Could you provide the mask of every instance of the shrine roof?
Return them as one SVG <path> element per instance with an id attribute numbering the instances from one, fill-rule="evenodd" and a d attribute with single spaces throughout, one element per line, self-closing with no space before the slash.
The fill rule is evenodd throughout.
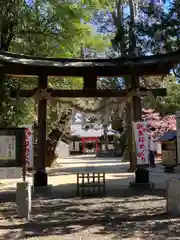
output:
<path id="1" fill-rule="evenodd" d="M 88 129 L 86 130 L 82 128 L 81 124 L 76 125 L 74 124 L 75 125 L 71 125 L 71 135 L 72 137 L 76 136 L 82 138 L 82 137 L 86 138 L 91 137 L 100 137 L 104 135 L 104 130 L 102 126 L 97 129 L 93 128 Z M 118 132 L 114 130 L 109 128 L 107 134 L 108 136 L 112 136 L 118 133 Z"/>
<path id="2" fill-rule="evenodd" d="M 175 64 L 180 63 L 180 49 L 178 51 L 166 54 L 161 54 L 149 56 L 131 57 L 122 57 L 114 59 L 107 59 L 71 58 L 53 58 L 45 57 L 47 58 L 34 57 L 20 54 L 16 54 L 7 52 L 0 52 L 0 64 L 5 66 L 4 67 L 5 74 L 16 75 L 29 75 L 31 76 L 36 75 L 61 76 L 84 76 L 89 74 L 94 74 L 97 76 L 118 76 L 131 75 L 135 74 L 140 76 L 143 75 L 159 75 L 168 74 Z"/>
<path id="3" fill-rule="evenodd" d="M 175 130 L 171 130 L 173 131 L 165 132 L 162 136 L 161 135 L 159 139 L 157 139 L 157 141 L 164 142 L 172 141 L 176 139 L 177 135 L 177 131 Z"/>

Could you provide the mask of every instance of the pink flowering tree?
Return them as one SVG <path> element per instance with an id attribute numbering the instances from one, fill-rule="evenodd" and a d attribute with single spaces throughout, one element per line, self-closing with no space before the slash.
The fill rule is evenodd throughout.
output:
<path id="1" fill-rule="evenodd" d="M 160 114 L 156 112 L 152 109 L 143 109 L 142 112 L 142 118 L 143 120 L 148 122 L 148 129 L 149 135 L 156 137 L 158 137 L 162 135 L 166 132 L 173 130 L 176 130 L 176 119 L 175 115 L 170 115 L 160 116 Z"/>

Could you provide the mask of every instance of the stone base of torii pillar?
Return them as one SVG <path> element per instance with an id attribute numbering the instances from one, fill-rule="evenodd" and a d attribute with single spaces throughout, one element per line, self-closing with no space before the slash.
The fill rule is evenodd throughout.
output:
<path id="1" fill-rule="evenodd" d="M 37 195 L 38 194 L 46 194 L 50 193 L 52 189 L 52 185 L 48 185 L 48 176 L 46 171 L 42 171 L 38 170 L 34 173 L 33 186 L 33 194 Z"/>
<path id="2" fill-rule="evenodd" d="M 149 181 L 149 170 L 146 168 L 137 168 L 135 171 L 135 180 L 134 182 L 130 182 L 130 187 L 135 188 L 140 190 L 143 189 L 141 190 L 149 189 L 153 189 L 154 187 L 154 183 L 150 182 Z"/>

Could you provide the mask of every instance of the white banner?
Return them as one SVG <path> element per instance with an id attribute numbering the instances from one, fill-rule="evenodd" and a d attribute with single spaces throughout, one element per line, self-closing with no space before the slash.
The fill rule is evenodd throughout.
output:
<path id="1" fill-rule="evenodd" d="M 137 157 L 137 165 L 145 165 L 149 164 L 149 157 L 148 140 L 148 133 L 147 122 L 141 121 L 133 123 L 134 133 L 136 145 Z"/>
<path id="2" fill-rule="evenodd" d="M 33 146 L 33 132 L 32 125 L 25 125 L 23 126 L 18 126 L 24 128 L 25 128 L 25 136 L 26 134 L 25 144 L 26 150 L 25 148 L 26 163 L 26 167 L 29 168 L 33 168 L 34 149 Z"/>
<path id="3" fill-rule="evenodd" d="M 180 111 L 177 111 L 176 114 L 176 123 L 177 137 L 177 161 L 179 165 L 180 163 Z"/>
<path id="4" fill-rule="evenodd" d="M 12 135 L 8 135 L 4 136 L 0 136 L 0 160 L 16 160 L 16 136 Z"/>

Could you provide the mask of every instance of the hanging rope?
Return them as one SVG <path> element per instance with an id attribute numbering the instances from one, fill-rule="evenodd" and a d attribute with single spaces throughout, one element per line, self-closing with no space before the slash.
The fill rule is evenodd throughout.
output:
<path id="1" fill-rule="evenodd" d="M 132 98 L 132 97 L 136 96 L 141 97 L 147 96 L 150 97 L 154 104 L 155 106 L 156 104 L 156 100 L 151 90 L 145 90 L 143 91 L 140 89 L 135 90 L 131 89 L 131 91 L 127 92 L 126 96 L 125 97 L 117 98 L 109 98 L 105 103 L 103 98 L 88 99 L 90 100 L 88 100 L 83 98 L 79 99 L 69 99 L 63 98 L 59 99 L 59 102 L 63 104 L 67 104 L 71 107 L 76 108 L 76 109 L 85 113 L 95 113 L 104 111 L 104 109 L 113 105 L 113 104 L 117 104 L 122 105 L 128 102 L 131 102 Z"/>
<path id="2" fill-rule="evenodd" d="M 113 105 L 116 100 L 115 98 L 109 98 L 108 102 L 105 104 L 103 99 L 102 98 L 94 99 L 89 99 L 89 101 L 86 101 L 88 100 L 84 98 L 78 99 L 68 99 L 62 98 L 64 99 L 59 99 L 59 102 L 63 104 L 68 104 L 69 106 L 85 113 L 95 113 L 103 111 L 105 107 Z"/>
<path id="3" fill-rule="evenodd" d="M 149 90 L 145 92 L 141 92 L 140 95 L 141 96 L 146 96 L 150 98 L 153 103 L 154 107 L 153 105 L 154 110 L 156 107 L 156 99 L 154 95 L 151 90 Z"/>
<path id="4" fill-rule="evenodd" d="M 126 102 L 131 100 L 133 96 L 134 98 L 135 96 L 140 97 L 148 97 L 153 101 L 154 107 L 155 109 L 156 105 L 156 101 L 155 97 L 150 89 L 145 89 L 145 87 L 142 91 L 142 88 L 138 88 L 140 89 L 134 90 L 134 89 L 127 93 L 127 95 Z"/>
<path id="5" fill-rule="evenodd" d="M 38 88 L 35 90 L 35 94 L 34 92 L 33 96 L 37 101 L 45 99 L 48 100 L 52 100 L 53 99 L 50 92 L 47 91 L 47 89 L 42 89 Z"/>
<path id="6" fill-rule="evenodd" d="M 83 111 L 85 113 L 89 112 L 92 113 L 102 112 L 105 108 L 112 106 L 113 104 L 118 102 L 118 104 L 124 104 L 131 101 L 133 96 L 142 97 L 146 96 L 150 97 L 154 104 L 155 106 L 156 104 L 156 100 L 151 90 L 146 90 L 145 88 L 143 92 L 141 88 L 136 90 L 132 89 L 129 91 L 127 91 L 127 93 L 125 97 L 117 98 L 119 99 L 110 97 L 107 102 L 106 100 L 105 103 L 103 98 L 94 98 L 90 99 L 84 98 L 79 98 L 81 99 L 75 98 L 72 99 L 68 98 L 58 98 L 58 102 L 63 104 L 67 104 L 71 107 L 78 109 L 79 111 Z M 53 102 L 54 98 L 52 97 L 51 93 L 46 90 L 48 89 L 37 89 L 34 94 L 33 96 L 36 102 L 37 101 L 44 99 L 49 100 Z"/>

